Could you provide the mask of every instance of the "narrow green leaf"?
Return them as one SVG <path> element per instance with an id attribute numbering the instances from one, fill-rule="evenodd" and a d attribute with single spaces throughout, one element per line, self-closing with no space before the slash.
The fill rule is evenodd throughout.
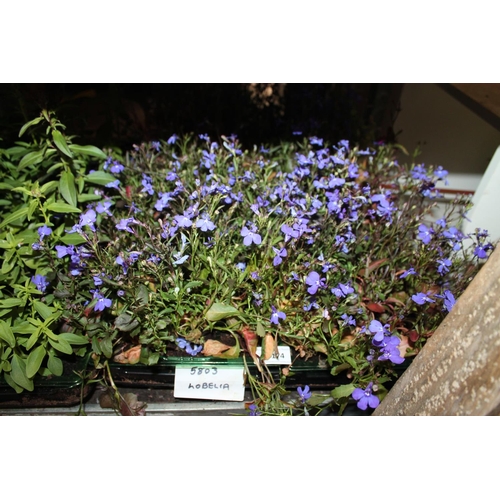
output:
<path id="1" fill-rule="evenodd" d="M 15 348 L 16 342 L 15 337 L 10 326 L 4 321 L 0 319 L 0 339 L 4 340 L 11 348 Z"/>
<path id="2" fill-rule="evenodd" d="M 44 206 L 44 208 L 50 211 L 58 213 L 79 213 L 82 211 L 78 208 L 61 202 L 54 202 Z"/>
<path id="3" fill-rule="evenodd" d="M 75 179 L 73 173 L 70 171 L 64 171 L 61 176 L 59 186 L 59 191 L 61 195 L 68 203 L 74 207 L 78 206 L 77 205 L 77 194 L 75 184 Z"/>
<path id="4" fill-rule="evenodd" d="M 26 365 L 25 360 L 20 357 L 14 353 L 12 361 L 12 369 L 11 374 L 13 381 L 21 387 L 29 391 L 33 391 L 34 387 L 33 381 L 28 378 L 26 374 Z"/>
<path id="5" fill-rule="evenodd" d="M 77 154 L 92 156 L 105 160 L 107 159 L 107 155 L 103 151 L 98 148 L 94 146 L 84 146 L 73 144 L 69 145 L 69 149 L 73 152 Z"/>
<path id="6" fill-rule="evenodd" d="M 44 346 L 40 344 L 37 348 L 30 352 L 26 362 L 26 376 L 29 378 L 33 378 L 40 368 L 41 365 L 46 354 L 46 350 Z"/>
<path id="7" fill-rule="evenodd" d="M 114 176 L 106 172 L 102 171 L 95 171 L 90 173 L 85 176 L 85 180 L 88 182 L 100 185 L 105 186 L 109 183 L 118 180 Z"/>
<path id="8" fill-rule="evenodd" d="M 19 136 L 17 137 L 21 137 L 27 129 L 31 127 L 32 126 L 36 125 L 45 119 L 41 116 L 39 117 L 34 119 L 30 121 L 23 125 L 19 133 Z"/>
<path id="9" fill-rule="evenodd" d="M 70 344 L 75 345 L 85 345 L 89 343 L 89 341 L 87 337 L 69 332 L 67 332 L 59 334 L 58 339 L 63 339 L 66 341 Z"/>
<path id="10" fill-rule="evenodd" d="M 239 311 L 233 306 L 221 303 L 214 303 L 210 308 L 205 315 L 207 320 L 213 322 L 239 314 Z"/>
<path id="11" fill-rule="evenodd" d="M 26 216 L 28 212 L 29 208 L 28 206 L 24 206 L 12 213 L 3 218 L 3 220 L 0 224 L 0 228 L 1 228 Z"/>
<path id="12" fill-rule="evenodd" d="M 21 170 L 28 166 L 29 166 L 40 163 L 44 158 L 44 151 L 34 151 L 25 155 L 21 160 L 19 164 L 18 169 Z"/>
<path id="13" fill-rule="evenodd" d="M 73 155 L 71 151 L 68 147 L 67 143 L 63 135 L 57 130 L 53 130 L 52 133 L 52 137 L 54 142 L 56 146 L 60 151 L 72 159 Z"/>

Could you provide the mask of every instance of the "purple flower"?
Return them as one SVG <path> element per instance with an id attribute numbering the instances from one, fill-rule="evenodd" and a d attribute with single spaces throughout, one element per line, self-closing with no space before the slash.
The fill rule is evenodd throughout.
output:
<path id="1" fill-rule="evenodd" d="M 117 179 L 117 180 L 110 182 L 105 185 L 105 187 L 109 188 L 113 188 L 118 189 L 120 184 L 120 180 Z"/>
<path id="2" fill-rule="evenodd" d="M 317 292 L 318 288 L 324 288 L 325 286 L 325 278 L 320 278 L 320 276 L 317 272 L 313 271 L 311 272 L 310 272 L 305 281 L 305 283 L 310 286 L 307 290 L 311 295 L 315 294 Z"/>
<path id="3" fill-rule="evenodd" d="M 158 153 L 160 150 L 161 145 L 159 141 L 152 141 L 151 144 L 152 148 L 154 148 Z"/>
<path id="4" fill-rule="evenodd" d="M 353 399 L 357 401 L 357 407 L 362 410 L 366 410 L 368 406 L 371 408 L 377 408 L 380 402 L 379 398 L 373 394 L 373 382 L 370 382 L 365 389 L 357 388 L 353 391 L 352 395 Z"/>
<path id="5" fill-rule="evenodd" d="M 297 388 L 297 391 L 300 397 L 302 404 L 303 404 L 311 397 L 311 393 L 310 388 L 307 384 L 303 389 L 300 387 Z"/>
<path id="6" fill-rule="evenodd" d="M 404 279 L 405 278 L 409 275 L 413 275 L 417 274 L 414 268 L 412 267 L 407 270 L 406 270 L 400 275 L 400 279 Z"/>
<path id="7" fill-rule="evenodd" d="M 243 227 L 240 234 L 244 237 L 243 243 L 245 246 L 249 246 L 253 243 L 257 244 L 258 245 L 262 242 L 262 238 L 257 232 L 256 233 L 257 229 L 253 224 L 251 230 L 249 229 L 245 226 Z"/>
<path id="8" fill-rule="evenodd" d="M 55 248 L 57 252 L 57 256 L 58 258 L 62 258 L 66 256 L 67 255 L 71 256 L 75 254 L 75 248 L 73 245 L 67 246 L 60 245 L 56 245 Z"/>
<path id="9" fill-rule="evenodd" d="M 438 266 L 438 270 L 439 274 L 443 275 L 449 272 L 449 269 L 452 264 L 451 260 L 444 258 L 446 259 L 439 259 L 437 260 Z"/>
<path id="10" fill-rule="evenodd" d="M 380 321 L 376 320 L 372 320 L 368 328 L 371 333 L 374 334 L 373 341 L 376 342 L 382 342 L 386 334 L 390 334 L 389 330 L 388 329 L 389 325 L 388 324 L 382 325 Z"/>
<path id="11" fill-rule="evenodd" d="M 283 258 L 287 256 L 287 251 L 284 247 L 280 249 L 273 247 L 272 248 L 276 255 L 273 260 L 273 266 L 277 266 L 282 263 L 283 259 Z"/>
<path id="12" fill-rule="evenodd" d="M 349 285 L 349 283 L 344 284 L 340 283 L 339 284 L 338 286 L 331 289 L 331 293 L 333 293 L 336 297 L 340 298 L 345 297 L 349 294 L 354 292 L 354 288 Z"/>
<path id="13" fill-rule="evenodd" d="M 249 411 L 250 409 L 250 415 L 248 416 L 260 416 L 261 414 L 262 413 L 258 411 L 258 407 L 254 404 L 253 404 L 248 407 Z"/>
<path id="14" fill-rule="evenodd" d="M 412 300 L 416 303 L 420 305 L 422 305 L 427 302 L 430 303 L 436 302 L 429 297 L 429 293 L 424 293 L 420 292 L 411 296 Z"/>
<path id="15" fill-rule="evenodd" d="M 48 236 L 52 233 L 52 229 L 49 227 L 45 225 L 42 226 L 38 228 L 38 232 L 40 239 L 41 242 L 45 236 Z"/>
<path id="16" fill-rule="evenodd" d="M 192 346 L 190 345 L 192 344 L 188 343 L 185 348 L 186 352 L 192 356 L 195 356 L 203 350 L 203 345 L 196 345 Z"/>
<path id="17" fill-rule="evenodd" d="M 428 244 L 431 241 L 434 230 L 430 228 L 423 224 L 420 224 L 419 228 L 418 229 L 419 232 L 416 239 L 420 239 L 424 244 Z"/>
<path id="18" fill-rule="evenodd" d="M 95 291 L 93 297 L 96 301 L 96 303 L 94 307 L 94 311 L 102 311 L 106 308 L 107 308 L 111 307 L 112 303 L 111 299 L 107 298 L 105 298 L 102 294 L 97 291 Z"/>
<path id="19" fill-rule="evenodd" d="M 210 219 L 209 215 L 207 213 L 203 213 L 200 217 L 196 222 L 196 227 L 200 229 L 202 232 L 211 231 L 216 227 L 215 225 Z"/>
<path id="20" fill-rule="evenodd" d="M 347 313 L 345 313 L 341 315 L 341 318 L 344 320 L 342 324 L 345 326 L 356 326 L 356 321 L 351 315 L 347 315 Z"/>
<path id="21" fill-rule="evenodd" d="M 484 245 L 477 245 L 474 250 L 474 255 L 481 259 L 486 259 L 488 256 L 486 252 L 491 248 L 491 244 L 488 244 Z"/>
<path id="22" fill-rule="evenodd" d="M 278 324 L 280 320 L 282 320 L 286 319 L 286 315 L 283 311 L 279 311 L 273 306 L 271 306 L 272 310 L 272 313 L 270 318 L 270 322 L 273 324 Z"/>
<path id="23" fill-rule="evenodd" d="M 39 291 L 44 292 L 49 284 L 49 282 L 45 276 L 39 274 L 35 274 L 31 279 L 32 283 L 35 284 L 36 287 Z"/>
<path id="24" fill-rule="evenodd" d="M 152 185 L 152 178 L 149 176 L 143 173 L 142 176 L 143 178 L 141 182 L 143 188 L 140 192 L 146 192 L 150 195 L 154 195 L 156 193 L 155 192 Z"/>
<path id="25" fill-rule="evenodd" d="M 174 134 L 167 140 L 167 144 L 172 145 L 177 141 L 178 137 L 176 134 Z"/>
<path id="26" fill-rule="evenodd" d="M 445 309 L 449 312 L 451 311 L 456 302 L 455 298 L 450 290 L 445 290 L 443 295 L 438 297 L 445 299 L 444 300 L 444 309 Z"/>
<path id="27" fill-rule="evenodd" d="M 192 222 L 189 216 L 185 211 L 184 214 L 175 216 L 174 219 L 178 226 L 181 227 L 189 228 L 192 226 Z"/>
<path id="28" fill-rule="evenodd" d="M 122 172 L 125 168 L 124 165 L 123 165 L 116 160 L 114 160 L 112 166 L 110 167 L 110 171 L 114 174 L 118 174 Z"/>
<path id="29" fill-rule="evenodd" d="M 132 217 L 133 218 L 121 219 L 119 223 L 115 225 L 116 228 L 120 230 L 124 230 L 129 232 L 133 234 L 134 233 L 133 229 L 129 227 L 129 224 L 138 224 L 139 222 Z"/>
<path id="30" fill-rule="evenodd" d="M 100 214 L 105 213 L 110 216 L 112 216 L 112 214 L 109 210 L 112 204 L 110 201 L 102 201 L 98 203 L 96 207 L 96 212 Z"/>

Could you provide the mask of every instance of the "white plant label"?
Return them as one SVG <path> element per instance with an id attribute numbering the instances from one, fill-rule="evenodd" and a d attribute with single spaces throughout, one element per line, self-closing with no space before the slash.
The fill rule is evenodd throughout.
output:
<path id="1" fill-rule="evenodd" d="M 244 367 L 235 366 L 197 365 L 181 366 L 177 365 L 175 370 L 174 393 L 174 397 L 179 398 L 199 399 L 229 401 L 243 401 L 245 388 L 244 383 Z"/>
<path id="2" fill-rule="evenodd" d="M 266 365 L 287 365 L 291 364 L 291 356 L 290 347 L 286 346 L 278 346 L 278 353 L 274 352 L 268 360 L 264 361 Z M 262 348 L 258 346 L 256 352 L 259 357 L 261 356 Z"/>

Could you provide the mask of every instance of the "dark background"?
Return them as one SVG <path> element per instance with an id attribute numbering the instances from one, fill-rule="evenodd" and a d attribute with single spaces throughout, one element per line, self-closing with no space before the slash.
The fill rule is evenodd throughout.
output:
<path id="1" fill-rule="evenodd" d="M 395 141 L 393 127 L 398 111 L 403 84 L 338 84 L 328 83 L 306 84 L 49 84 L 12 84 L 0 84 L 0 135 L 2 147 L 8 147 L 15 141 L 22 125 L 40 114 L 41 109 L 55 110 L 61 122 L 67 126 L 66 133 L 79 136 L 76 143 L 119 147 L 125 149 L 143 141 L 167 139 L 174 133 L 208 133 L 213 140 L 222 135 L 237 134 L 245 147 L 255 144 L 268 144 L 291 139 L 293 131 L 300 131 L 307 136 L 315 135 L 332 142 L 346 139 L 363 147 L 382 140 L 388 142 Z"/>

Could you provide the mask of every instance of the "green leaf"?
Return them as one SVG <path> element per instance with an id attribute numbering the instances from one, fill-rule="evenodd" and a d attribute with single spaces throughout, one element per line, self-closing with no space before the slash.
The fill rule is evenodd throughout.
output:
<path id="1" fill-rule="evenodd" d="M 105 160 L 107 159 L 107 155 L 103 151 L 96 147 L 91 145 L 87 146 L 84 146 L 73 144 L 68 147 L 71 151 L 77 154 L 92 156 Z"/>
<path id="2" fill-rule="evenodd" d="M 61 202 L 54 202 L 44 206 L 44 208 L 50 211 L 58 213 L 79 213 L 82 211 L 78 208 Z"/>
<path id="3" fill-rule="evenodd" d="M 32 126 L 36 125 L 42 121 L 43 119 L 44 121 L 44 117 L 40 116 L 40 117 L 34 119 L 30 121 L 23 125 L 19 133 L 19 136 L 17 137 L 21 137 L 27 129 L 31 127 Z"/>
<path id="4" fill-rule="evenodd" d="M 15 348 L 16 342 L 15 337 L 12 331 L 10 326 L 4 321 L 0 319 L 0 339 L 4 340 L 11 348 Z"/>
<path id="5" fill-rule="evenodd" d="M 62 173 L 59 184 L 59 191 L 61 195 L 71 206 L 76 207 L 77 205 L 77 195 L 74 176 L 71 171 L 66 171 Z"/>
<path id="6" fill-rule="evenodd" d="M 66 354 L 72 354 L 73 352 L 71 345 L 64 339 L 59 336 L 57 341 L 50 338 L 48 340 L 52 347 L 57 350 Z"/>
<path id="7" fill-rule="evenodd" d="M 44 346 L 40 345 L 30 353 L 27 359 L 26 364 L 26 376 L 29 378 L 33 378 L 40 368 L 41 365 L 46 354 L 46 350 Z"/>
<path id="8" fill-rule="evenodd" d="M 4 373 L 4 375 L 5 379 L 9 386 L 13 388 L 16 392 L 18 394 L 22 393 L 24 389 L 20 386 L 14 382 L 11 375 L 8 373 Z"/>
<path id="9" fill-rule="evenodd" d="M 21 160 L 18 166 L 18 170 L 21 170 L 28 166 L 30 166 L 41 162 L 44 158 L 44 151 L 34 151 L 25 155 Z"/>
<path id="10" fill-rule="evenodd" d="M 27 377 L 26 372 L 26 365 L 25 360 L 20 357 L 14 353 L 11 365 L 12 366 L 11 375 L 14 382 L 21 387 L 29 391 L 33 391 L 34 387 L 33 381 Z"/>
<path id="11" fill-rule="evenodd" d="M 47 361 L 47 366 L 51 373 L 56 376 L 61 376 L 63 372 L 63 365 L 62 360 L 54 355 L 50 352 L 49 351 L 48 363 Z"/>
<path id="12" fill-rule="evenodd" d="M 56 309 L 48 306 L 44 303 L 38 300 L 34 300 L 33 305 L 35 309 L 40 315 L 45 320 L 47 320 L 52 314 L 56 312 Z"/>
<path id="13" fill-rule="evenodd" d="M 356 387 L 355 386 L 354 384 L 347 384 L 345 385 L 341 385 L 337 387 L 331 391 L 331 396 L 336 399 L 340 399 L 342 398 L 349 397 L 352 393 Z"/>
<path id="14" fill-rule="evenodd" d="M 110 337 L 105 337 L 100 343 L 100 347 L 102 352 L 108 359 L 112 357 L 113 351 L 112 341 Z"/>
<path id="15" fill-rule="evenodd" d="M 57 130 L 53 130 L 52 133 L 52 137 L 54 142 L 56 146 L 60 151 L 66 155 L 71 158 L 74 156 L 69 148 L 63 135 Z"/>
<path id="16" fill-rule="evenodd" d="M 102 196 L 98 194 L 81 194 L 77 196 L 77 198 L 78 202 L 83 203 L 89 202 L 90 201 L 94 201 L 101 200 L 102 198 Z"/>
<path id="17" fill-rule="evenodd" d="M 114 326 L 119 330 L 124 332 L 128 332 L 134 330 L 140 324 L 138 320 L 134 318 L 130 315 L 126 313 L 122 313 L 115 319 Z"/>
<path id="18" fill-rule="evenodd" d="M 71 234 L 67 234 L 60 238 L 61 242 L 62 242 L 66 245 L 78 245 L 83 243 L 87 241 L 86 240 L 83 236 L 78 233 L 69 233 Z"/>
<path id="19" fill-rule="evenodd" d="M 28 206 L 24 206 L 12 213 L 3 218 L 3 220 L 0 224 L 0 228 L 1 228 L 9 224 L 18 220 L 18 219 L 23 218 L 27 215 L 29 208 Z"/>
<path id="20" fill-rule="evenodd" d="M 239 314 L 239 311 L 233 306 L 221 303 L 214 303 L 210 308 L 205 315 L 205 318 L 209 321 L 213 322 Z"/>
<path id="21" fill-rule="evenodd" d="M 69 332 L 67 332 L 59 334 L 58 338 L 60 339 L 64 339 L 66 341 L 70 344 L 75 345 L 85 345 L 89 343 L 89 341 L 87 337 Z"/>
<path id="22" fill-rule="evenodd" d="M 114 176 L 106 172 L 102 171 L 95 171 L 90 173 L 85 176 L 85 180 L 88 182 L 100 185 L 105 186 L 109 183 L 118 180 Z"/>
<path id="23" fill-rule="evenodd" d="M 7 299 L 0 300 L 0 308 L 11 308 L 19 306 L 24 306 L 25 304 L 25 300 L 20 298 L 5 298 Z"/>

